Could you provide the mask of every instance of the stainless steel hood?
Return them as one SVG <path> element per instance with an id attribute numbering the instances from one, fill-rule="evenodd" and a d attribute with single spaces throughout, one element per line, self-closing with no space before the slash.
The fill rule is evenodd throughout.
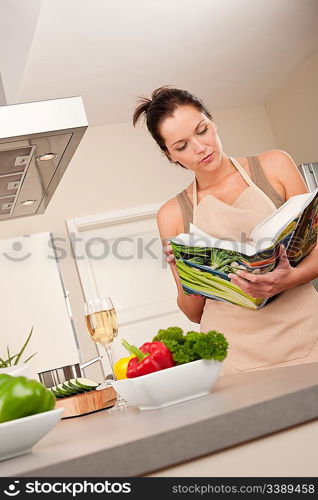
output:
<path id="1" fill-rule="evenodd" d="M 0 220 L 4 220 L 44 213 L 47 206 L 82 138 L 88 126 L 87 120 L 81 96 L 72 97 L 4 106 L 0 106 Z"/>

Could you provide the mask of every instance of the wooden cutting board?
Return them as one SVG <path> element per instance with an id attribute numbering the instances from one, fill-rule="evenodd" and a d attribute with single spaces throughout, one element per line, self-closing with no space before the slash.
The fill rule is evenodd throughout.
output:
<path id="1" fill-rule="evenodd" d="M 111 387 L 100 390 L 94 390 L 80 394 L 56 399 L 55 408 L 64 408 L 62 419 L 88 414 L 97 411 L 114 406 L 116 404 L 117 394 L 115 390 Z"/>

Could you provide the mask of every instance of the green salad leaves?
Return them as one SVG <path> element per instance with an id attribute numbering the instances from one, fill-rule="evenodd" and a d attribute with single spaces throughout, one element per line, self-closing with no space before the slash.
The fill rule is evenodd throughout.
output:
<path id="1" fill-rule="evenodd" d="M 201 359 L 213 359 L 218 361 L 222 361 L 226 358 L 228 351 L 228 342 L 223 334 L 216 330 L 212 330 L 206 333 L 193 331 L 189 331 L 184 334 L 183 330 L 179 327 L 170 327 L 166 329 L 160 329 L 155 337 L 153 337 L 152 341 L 159 341 L 165 344 L 172 354 L 172 356 L 177 365 Z"/>

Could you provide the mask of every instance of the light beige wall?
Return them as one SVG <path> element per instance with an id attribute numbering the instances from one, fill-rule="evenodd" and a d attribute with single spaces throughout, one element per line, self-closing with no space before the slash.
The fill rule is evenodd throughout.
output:
<path id="1" fill-rule="evenodd" d="M 307 61 L 290 79 L 287 84 L 278 91 L 269 99 L 265 106 L 269 121 L 275 137 L 278 148 L 288 151 L 294 159 L 297 165 L 301 163 L 313 161 L 318 161 L 318 68 L 318 51 L 307 60 Z"/>
<path id="2" fill-rule="evenodd" d="M 255 155 L 270 149 L 276 148 L 276 141 L 271 129 L 267 114 L 263 105 L 243 108 L 232 108 L 216 110 L 213 114 L 222 142 L 224 151 L 229 155 L 236 157 L 243 157 L 247 155 Z"/>
<path id="3" fill-rule="evenodd" d="M 10 238 L 17 235 L 51 231 L 55 237 L 64 238 L 64 242 L 60 240 L 57 245 L 67 251 L 67 257 L 59 262 L 66 287 L 70 292 L 70 300 L 84 361 L 96 355 L 95 347 L 88 336 L 83 319 L 83 299 L 75 263 L 72 257 L 65 223 L 66 219 L 111 211 L 118 209 L 163 202 L 182 190 L 192 179 L 192 174 L 179 167 L 171 164 L 164 158 L 146 130 L 141 125 L 134 129 L 130 123 L 101 127 L 92 127 L 88 129 L 45 213 L 41 215 L 1 222 L 1 239 Z M 276 146 L 262 105 L 250 108 L 219 110 L 214 113 L 226 153 L 235 156 L 242 156 L 259 152 Z M 96 367 L 90 367 L 87 372 L 90 377 L 96 376 Z"/>

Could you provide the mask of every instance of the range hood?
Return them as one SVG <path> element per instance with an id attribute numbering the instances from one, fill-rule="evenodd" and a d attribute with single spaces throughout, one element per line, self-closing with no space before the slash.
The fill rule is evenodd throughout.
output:
<path id="1" fill-rule="evenodd" d="M 10 105 L 0 106 L 0 220 L 4 220 L 39 214 L 44 212 L 83 136 L 88 126 L 87 120 L 81 96 Z"/>

